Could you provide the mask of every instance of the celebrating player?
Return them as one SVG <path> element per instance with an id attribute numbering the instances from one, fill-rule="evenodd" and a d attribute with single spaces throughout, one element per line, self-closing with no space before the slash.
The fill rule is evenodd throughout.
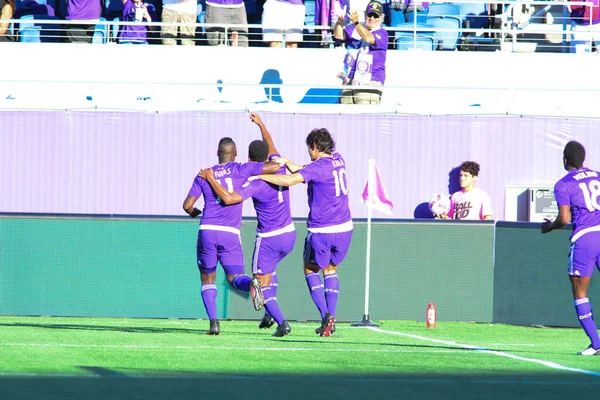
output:
<path id="1" fill-rule="evenodd" d="M 541 224 L 541 232 L 546 233 L 563 227 L 569 223 L 573 222 L 573 231 L 570 238 L 571 243 L 569 255 L 568 271 L 572 285 L 575 308 L 581 325 L 591 342 L 590 346 L 577 354 L 582 355 L 600 355 L 600 340 L 591 305 L 588 299 L 588 288 L 595 266 L 600 269 L 600 185 L 599 172 L 584 167 L 585 149 L 581 144 L 575 141 L 571 141 L 566 144 L 563 154 L 564 168 L 569 172 L 554 185 L 554 193 L 559 209 L 558 217 L 554 221 L 546 220 Z"/>
<path id="2" fill-rule="evenodd" d="M 197 249 L 197 262 L 201 276 L 201 290 L 203 302 L 210 322 L 210 326 L 207 335 L 216 335 L 220 334 L 220 325 L 217 316 L 216 298 L 217 292 L 215 282 L 217 261 L 221 264 L 225 271 L 228 282 L 236 289 L 250 293 L 256 310 L 262 309 L 263 303 L 263 298 L 259 280 L 244 274 L 244 259 L 240 236 L 240 231 L 242 216 L 242 204 L 227 206 L 222 201 L 213 191 L 209 184 L 197 175 L 183 205 L 184 210 L 193 218 L 202 214 L 198 232 Z M 279 164 L 272 162 L 265 163 L 259 162 L 239 163 L 234 161 L 237 155 L 235 142 L 231 138 L 225 137 L 220 140 L 217 154 L 219 163 L 212 167 L 217 182 L 222 183 L 231 191 L 238 189 L 245 183 L 249 176 L 264 173 L 273 173 L 279 170 Z M 193 206 L 201 195 L 205 196 L 203 212 Z"/>
<path id="3" fill-rule="evenodd" d="M 349 249 L 353 231 L 353 225 L 348 202 L 348 183 L 345 162 L 341 155 L 335 151 L 335 143 L 326 128 L 312 130 L 305 140 L 312 163 L 305 166 L 301 166 L 284 159 L 278 160 L 281 164 L 285 164 L 291 173 L 290 175 L 260 175 L 249 179 L 260 179 L 276 185 L 291 186 L 303 182 L 307 183 L 308 203 L 310 211 L 307 222 L 308 231 L 304 247 L 304 271 L 311 296 L 321 315 L 322 323 L 316 332 L 323 336 L 330 336 L 335 330 L 335 318 L 339 287 L 337 267 L 344 259 Z M 323 271 L 323 280 L 318 272 Z"/>
<path id="4" fill-rule="evenodd" d="M 248 198 L 252 197 L 258 220 L 257 233 L 252 264 L 253 272 L 260 282 L 264 298 L 265 316 L 258 327 L 265 328 L 272 326 L 274 320 L 278 322 L 278 327 L 273 336 L 282 337 L 291 332 L 291 327 L 284 318 L 278 304 L 276 295 L 277 285 L 272 280 L 278 263 L 294 249 L 296 234 L 290 211 L 289 188 L 270 184 L 260 180 L 249 182 L 239 189 L 230 193 L 216 180 L 212 169 L 208 169 L 201 172 L 201 177 L 207 180 L 225 204 L 237 204 Z M 257 124 L 261 130 L 263 140 L 256 140 L 251 143 L 249 149 L 249 161 L 262 161 L 280 156 L 266 127 L 257 114 L 250 113 L 251 120 Z M 277 174 L 285 174 L 287 169 L 283 165 Z"/>

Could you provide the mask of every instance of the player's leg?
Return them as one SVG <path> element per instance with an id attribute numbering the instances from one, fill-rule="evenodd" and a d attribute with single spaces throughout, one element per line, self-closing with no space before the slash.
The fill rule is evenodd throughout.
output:
<path id="1" fill-rule="evenodd" d="M 258 279 L 250 277 L 244 273 L 244 259 L 241 239 L 239 235 L 227 232 L 219 232 L 220 237 L 219 246 L 217 252 L 217 256 L 219 261 L 224 268 L 227 280 L 234 289 L 250 293 L 255 310 L 260 310 L 263 306 L 263 298 Z"/>
<path id="2" fill-rule="evenodd" d="M 293 250 L 296 236 L 295 231 L 285 233 L 272 237 L 257 237 L 253 261 L 253 273 L 259 278 L 265 300 L 265 308 L 273 319 L 278 323 L 278 327 L 273 336 L 277 336 L 281 337 L 290 333 L 291 329 L 284 317 L 280 309 L 276 295 L 276 290 L 272 291 L 271 283 L 276 268 L 279 262 Z"/>
<path id="3" fill-rule="evenodd" d="M 594 233 L 587 233 L 571 245 L 569 256 L 569 273 L 572 286 L 575 307 L 579 321 L 585 333 L 590 339 L 590 346 L 586 349 L 582 350 L 579 354 L 584 355 L 593 355 L 600 350 L 600 339 L 595 321 L 593 315 L 593 311 L 588 298 L 588 288 L 594 268 L 598 262 L 599 246 L 598 242 L 599 236 Z"/>
<path id="4" fill-rule="evenodd" d="M 333 316 L 335 319 L 337 309 L 338 295 L 340 287 L 339 279 L 337 273 L 337 266 L 339 266 L 345 258 L 349 249 L 352 237 L 353 231 L 329 234 L 331 238 L 330 247 L 331 256 L 329 266 L 323 270 L 325 298 L 326 300 L 328 310 Z"/>
<path id="5" fill-rule="evenodd" d="M 215 284 L 217 257 L 215 231 L 199 230 L 197 244 L 197 263 L 201 277 L 201 295 L 206 312 L 210 322 L 210 327 L 206 335 L 219 335 L 220 329 L 217 313 L 216 299 L 217 297 L 217 289 Z"/>
<path id="6" fill-rule="evenodd" d="M 311 296 L 321 315 L 322 320 L 321 327 L 316 332 L 323 336 L 330 336 L 332 327 L 335 321 L 333 316 L 329 311 L 325 297 L 324 288 L 324 284 L 319 272 L 327 268 L 330 264 L 331 255 L 330 250 L 330 234 L 316 233 L 309 232 L 305 240 L 304 253 L 304 271 Z"/>

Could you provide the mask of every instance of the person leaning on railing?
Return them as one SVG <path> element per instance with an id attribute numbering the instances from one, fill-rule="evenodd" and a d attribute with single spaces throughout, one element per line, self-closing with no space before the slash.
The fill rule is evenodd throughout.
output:
<path id="1" fill-rule="evenodd" d="M 344 72 L 337 76 L 342 79 L 344 85 L 361 86 L 361 88 L 351 89 L 342 89 L 340 97 L 340 104 L 380 104 L 382 92 L 381 88 L 385 81 L 385 67 L 388 43 L 388 32 L 381 27 L 384 17 L 382 4 L 376 1 L 371 1 L 366 8 L 366 17 L 364 25 L 359 22 L 359 13 L 353 9 L 348 16 L 351 22 L 346 27 L 345 20 L 346 6 L 341 10 L 336 6 L 337 21 L 334 30 L 334 37 L 336 41 L 346 44 L 347 52 L 344 61 Z"/>
<path id="2" fill-rule="evenodd" d="M 15 38 L 10 29 L 10 22 L 2 22 L 2 20 L 8 20 L 12 19 L 16 9 L 15 0 L 0 0 L 0 42 L 14 42 Z"/>

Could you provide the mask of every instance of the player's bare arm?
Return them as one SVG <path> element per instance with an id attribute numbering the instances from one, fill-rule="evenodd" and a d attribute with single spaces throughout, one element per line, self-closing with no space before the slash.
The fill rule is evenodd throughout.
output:
<path id="1" fill-rule="evenodd" d="M 280 167 L 281 166 L 277 163 L 273 161 L 267 161 L 269 162 L 265 162 L 263 167 L 262 174 L 274 174 L 279 171 Z"/>
<path id="2" fill-rule="evenodd" d="M 188 195 L 184 201 L 183 206 L 183 208 L 186 212 L 191 218 L 195 218 L 201 214 L 201 210 L 198 209 L 194 207 L 195 202 L 196 204 L 197 198 L 192 196 Z"/>
<path id="3" fill-rule="evenodd" d="M 243 199 L 240 194 L 234 191 L 230 193 L 214 178 L 214 174 L 212 168 L 208 168 L 200 171 L 199 176 L 207 181 L 211 186 L 217 195 L 222 201 L 223 203 L 228 205 L 242 203 Z"/>
<path id="4" fill-rule="evenodd" d="M 302 169 L 304 167 L 302 166 L 294 163 L 289 160 L 282 157 L 277 157 L 279 158 L 274 158 L 273 161 L 278 163 L 281 167 L 285 165 L 288 170 L 292 173 L 294 173 Z"/>
<path id="5" fill-rule="evenodd" d="M 288 187 L 304 182 L 302 175 L 296 173 L 289 175 L 259 175 L 248 178 L 251 180 L 261 179 L 269 183 L 276 185 Z"/>
<path id="6" fill-rule="evenodd" d="M 263 141 L 267 143 L 269 150 L 269 156 L 273 154 L 279 154 L 274 144 L 272 137 L 270 133 L 267 129 L 259 115 L 256 113 L 250 113 L 250 119 L 260 128 Z"/>
<path id="7" fill-rule="evenodd" d="M 541 228 L 541 233 L 547 233 L 553 230 L 560 229 L 567 225 L 571 220 L 571 213 L 569 205 L 563 205 L 559 207 L 559 213 L 556 219 L 553 221 L 547 219 L 542 223 Z"/>

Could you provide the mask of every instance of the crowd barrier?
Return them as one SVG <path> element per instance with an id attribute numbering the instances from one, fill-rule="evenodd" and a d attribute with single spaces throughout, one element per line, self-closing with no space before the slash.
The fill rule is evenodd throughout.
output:
<path id="1" fill-rule="evenodd" d="M 0 219 L 0 315 L 173 318 L 206 318 L 200 295 L 200 282 L 195 260 L 197 221 L 179 218 L 145 218 L 120 216 L 20 215 L 4 214 Z M 372 320 L 407 320 L 424 321 L 427 305 L 432 302 L 437 306 L 438 320 L 531 325 L 577 326 L 567 273 L 568 231 L 564 230 L 541 236 L 538 224 L 434 221 L 394 221 L 376 220 L 372 228 L 369 310 Z M 294 251 L 280 263 L 277 272 L 279 279 L 278 299 L 284 314 L 290 320 L 320 320 L 308 293 L 302 267 L 302 250 L 305 233 L 305 221 L 296 220 L 297 238 Z M 356 321 L 361 319 L 364 308 L 366 232 L 366 222 L 357 219 L 350 253 L 338 270 L 341 284 L 338 317 L 339 321 Z M 254 311 L 249 298 L 230 289 L 219 267 L 217 277 L 219 318 L 260 320 L 262 313 Z M 242 239 L 248 272 L 254 243 L 255 223 L 252 219 L 242 223 Z M 600 297 L 591 295 L 593 307 L 600 308 Z M 598 293 L 598 282 L 592 282 L 590 293 Z"/>

